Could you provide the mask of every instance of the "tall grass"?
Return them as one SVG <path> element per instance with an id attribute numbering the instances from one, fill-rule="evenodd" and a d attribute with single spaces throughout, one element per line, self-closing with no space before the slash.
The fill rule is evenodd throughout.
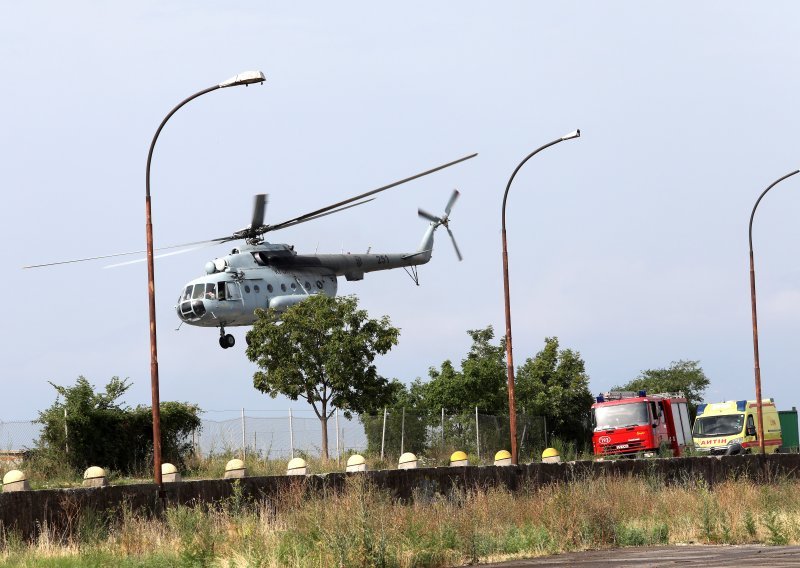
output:
<path id="1" fill-rule="evenodd" d="M 449 566 L 594 548 L 683 543 L 729 543 L 800 544 L 800 481 L 786 480 L 759 486 L 747 480 L 729 481 L 710 488 L 694 481 L 664 487 L 647 479 L 610 478 L 526 488 L 513 494 L 505 490 L 456 491 L 448 495 L 430 495 L 420 491 L 409 504 L 397 503 L 385 492 L 375 489 L 361 476 L 351 476 L 343 493 L 323 497 L 307 494 L 299 484 L 274 499 L 248 502 L 239 490 L 218 506 L 173 507 L 156 520 L 126 509 L 113 518 L 90 511 L 81 511 L 73 537 L 65 541 L 45 527 L 36 542 L 24 543 L 12 531 L 0 535 L 0 566 L 190 566 L 261 567 L 284 566 L 381 566 L 386 567 Z"/>

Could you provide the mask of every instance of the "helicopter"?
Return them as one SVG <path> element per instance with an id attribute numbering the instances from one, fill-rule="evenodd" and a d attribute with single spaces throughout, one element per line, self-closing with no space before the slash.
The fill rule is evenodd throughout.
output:
<path id="1" fill-rule="evenodd" d="M 268 198 L 266 194 L 255 194 L 251 223 L 242 229 L 224 237 L 161 248 L 156 250 L 174 249 L 245 241 L 226 254 L 206 263 L 204 269 L 205 274 L 185 284 L 175 306 L 176 313 L 182 324 L 219 328 L 219 345 L 225 349 L 235 346 L 235 337 L 226 331 L 226 327 L 253 325 L 257 319 L 256 310 L 272 308 L 279 313 L 315 294 L 336 297 L 339 276 L 349 281 L 359 281 L 369 272 L 403 268 L 419 286 L 417 267 L 431 261 L 435 231 L 443 226 L 450 238 L 459 262 L 463 258 L 449 225 L 451 211 L 460 194 L 458 190 L 453 190 L 445 206 L 443 215 L 437 216 L 419 208 L 418 215 L 429 223 L 416 250 L 402 253 L 374 253 L 369 250 L 363 254 L 297 254 L 293 245 L 267 242 L 264 235 L 368 203 L 376 198 L 370 196 L 477 156 L 473 154 L 432 169 L 282 222 L 271 224 L 264 223 Z M 33 268 L 141 253 L 135 251 L 74 260 L 26 266 L 22 268 Z M 109 266 L 120 266 L 142 261 L 141 259 Z"/>

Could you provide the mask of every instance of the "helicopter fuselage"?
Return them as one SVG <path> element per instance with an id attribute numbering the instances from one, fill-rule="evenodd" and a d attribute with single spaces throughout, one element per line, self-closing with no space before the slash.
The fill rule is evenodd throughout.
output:
<path id="1" fill-rule="evenodd" d="M 314 294 L 325 294 L 332 297 L 337 293 L 339 275 L 351 281 L 364 279 L 364 273 L 424 264 L 430 261 L 436 224 L 432 223 L 428 228 L 417 251 L 410 253 L 321 254 L 305 255 L 297 254 L 291 245 L 265 243 L 249 244 L 233 249 L 230 254 L 208 262 L 205 268 L 206 274 L 187 283 L 175 307 L 179 318 L 187 324 L 206 327 L 250 326 L 257 320 L 254 310 L 272 308 L 280 312 Z"/>

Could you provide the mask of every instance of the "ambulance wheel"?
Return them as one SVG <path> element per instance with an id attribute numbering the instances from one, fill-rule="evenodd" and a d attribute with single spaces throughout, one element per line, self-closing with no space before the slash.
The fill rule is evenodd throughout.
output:
<path id="1" fill-rule="evenodd" d="M 222 348 L 225 349 L 235 346 L 235 338 L 231 334 L 227 334 L 219 337 L 219 343 Z"/>

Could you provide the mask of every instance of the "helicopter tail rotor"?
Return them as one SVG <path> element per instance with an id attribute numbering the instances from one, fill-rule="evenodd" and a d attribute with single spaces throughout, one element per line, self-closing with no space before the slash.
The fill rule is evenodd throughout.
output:
<path id="1" fill-rule="evenodd" d="M 435 227 L 444 226 L 450 238 L 454 248 L 454 250 L 459 261 L 463 261 L 463 257 L 457 244 L 453 234 L 449 226 L 449 219 L 451 211 L 460 194 L 458 190 L 454 190 L 445 208 L 445 213 L 442 217 L 438 217 L 428 212 L 418 208 L 418 215 L 434 224 Z"/>

